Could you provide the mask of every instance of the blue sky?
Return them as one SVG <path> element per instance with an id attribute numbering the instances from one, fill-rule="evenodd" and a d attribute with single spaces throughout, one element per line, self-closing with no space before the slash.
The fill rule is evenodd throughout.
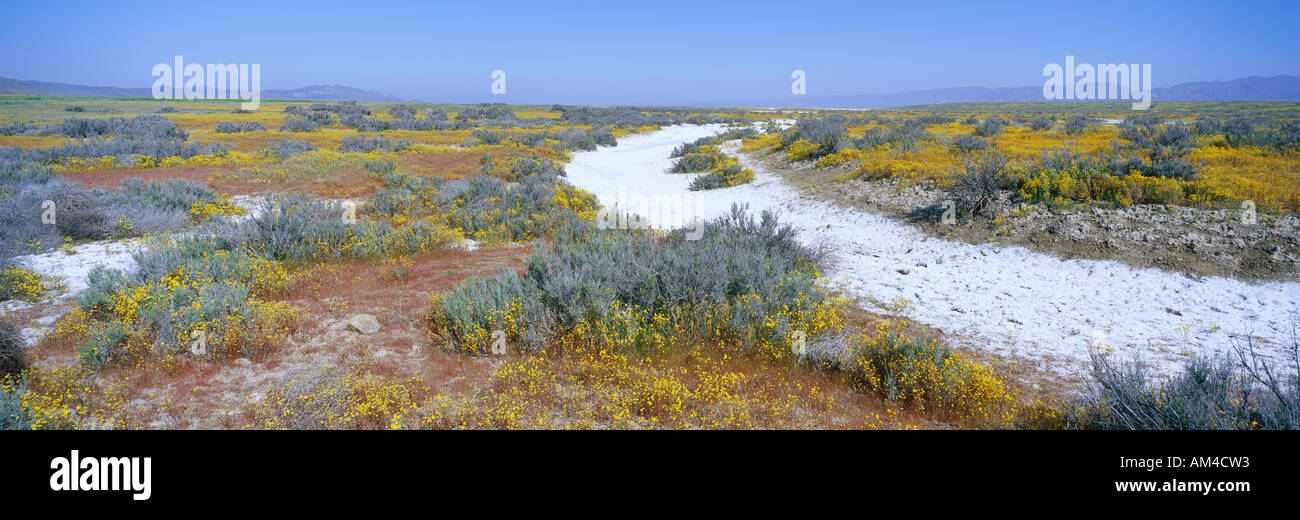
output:
<path id="1" fill-rule="evenodd" d="M 777 2 L 589 2 L 532 1 L 374 2 L 92 2 L 24 1 L 7 4 L 0 22 L 0 76 L 101 86 L 150 87 L 152 66 L 182 54 L 188 63 L 261 63 L 263 88 L 292 88 L 314 84 L 341 84 L 424 101 L 615 104 L 737 103 L 790 96 L 791 70 L 806 70 L 808 96 L 871 93 L 963 86 L 1010 87 L 1042 84 L 1042 67 L 1074 54 L 1078 63 L 1151 63 L 1155 87 L 1185 82 L 1300 73 L 1300 39 L 1293 26 L 1300 17 L 1300 2 L 922 2 L 824 2 L 800 0 Z M 490 95 L 491 73 L 496 68 L 507 72 L 507 96 Z"/>

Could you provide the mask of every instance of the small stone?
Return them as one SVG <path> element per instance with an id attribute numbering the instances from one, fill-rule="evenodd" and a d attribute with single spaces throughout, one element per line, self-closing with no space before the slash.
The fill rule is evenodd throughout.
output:
<path id="1" fill-rule="evenodd" d="M 349 325 L 362 334 L 372 334 L 380 330 L 380 325 L 376 318 L 369 314 L 359 314 L 349 319 Z"/>

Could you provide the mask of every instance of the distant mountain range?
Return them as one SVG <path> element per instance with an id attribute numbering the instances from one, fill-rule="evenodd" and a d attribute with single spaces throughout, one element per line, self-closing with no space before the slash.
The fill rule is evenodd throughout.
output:
<path id="1" fill-rule="evenodd" d="M 42 95 L 108 97 L 152 97 L 151 88 L 142 88 L 97 87 L 60 83 L 22 80 L 0 77 L 0 95 Z M 400 98 L 376 92 L 338 85 L 312 85 L 289 90 L 281 89 L 266 89 L 262 91 L 261 98 L 267 100 L 358 101 L 363 102 L 402 102 Z"/>
<path id="2" fill-rule="evenodd" d="M 1044 102 L 1041 84 L 1036 86 L 1003 88 L 961 87 L 888 93 L 832 96 L 788 96 L 784 98 L 761 100 L 755 105 L 767 107 L 810 108 L 882 108 L 951 103 L 996 102 Z M 1300 76 L 1279 76 L 1267 78 L 1255 76 L 1233 80 L 1184 83 L 1168 87 L 1152 89 L 1152 102 L 1169 101 L 1204 102 L 1237 101 L 1261 102 L 1266 101 L 1300 102 Z"/>
<path id="3" fill-rule="evenodd" d="M 828 96 L 789 96 L 749 102 L 750 106 L 795 108 L 882 108 L 951 103 L 994 102 L 1044 102 L 1041 85 L 1032 86 L 1005 88 L 959 87 L 887 93 Z M 1227 81 L 1194 82 L 1153 89 L 1152 101 L 1188 101 L 1207 102 L 1230 101 L 1269 101 L 1300 102 L 1300 76 L 1279 76 L 1267 78 L 1256 76 Z M 96 87 L 59 83 L 23 80 L 0 77 L 0 95 L 45 95 L 111 97 L 152 97 L 149 88 Z M 400 98 L 376 92 L 338 85 L 314 85 L 289 90 L 279 89 L 262 90 L 262 99 L 331 101 L 402 102 Z"/>

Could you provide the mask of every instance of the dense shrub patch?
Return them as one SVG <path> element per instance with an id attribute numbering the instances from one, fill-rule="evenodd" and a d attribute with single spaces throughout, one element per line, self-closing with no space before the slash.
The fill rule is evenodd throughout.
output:
<path id="1" fill-rule="evenodd" d="M 734 186 L 750 182 L 755 178 L 754 171 L 744 167 L 734 158 L 722 152 L 718 145 L 731 139 L 752 139 L 758 137 L 758 132 L 752 128 L 747 127 L 725 131 L 713 136 L 702 138 L 690 143 L 686 143 L 674 149 L 670 156 L 676 158 L 669 171 L 677 173 L 707 172 L 692 181 L 690 190 L 706 190 Z"/>
<path id="2" fill-rule="evenodd" d="M 431 333 L 441 336 L 453 347 L 466 352 L 482 352 L 489 346 L 493 330 L 502 330 L 513 344 L 532 351 L 556 344 L 579 342 L 643 350 L 727 340 L 780 359 L 788 354 L 794 330 L 814 337 L 838 325 L 840 318 L 836 296 L 819 283 L 815 265 L 824 255 L 797 243 L 794 229 L 779 224 L 773 214 L 765 213 L 757 221 L 737 207 L 732 214 L 707 224 L 701 240 L 689 240 L 680 231 L 664 237 L 611 231 L 591 234 L 589 239 L 561 243 L 530 258 L 524 276 L 506 270 L 494 278 L 475 279 L 436 299 L 428 320 Z"/>

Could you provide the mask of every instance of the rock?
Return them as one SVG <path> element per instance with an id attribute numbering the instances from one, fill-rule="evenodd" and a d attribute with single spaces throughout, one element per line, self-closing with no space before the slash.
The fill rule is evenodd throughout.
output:
<path id="1" fill-rule="evenodd" d="M 348 322 L 351 327 L 362 334 L 372 334 L 380 330 L 380 325 L 376 318 L 369 314 L 359 314 L 352 317 Z"/>

